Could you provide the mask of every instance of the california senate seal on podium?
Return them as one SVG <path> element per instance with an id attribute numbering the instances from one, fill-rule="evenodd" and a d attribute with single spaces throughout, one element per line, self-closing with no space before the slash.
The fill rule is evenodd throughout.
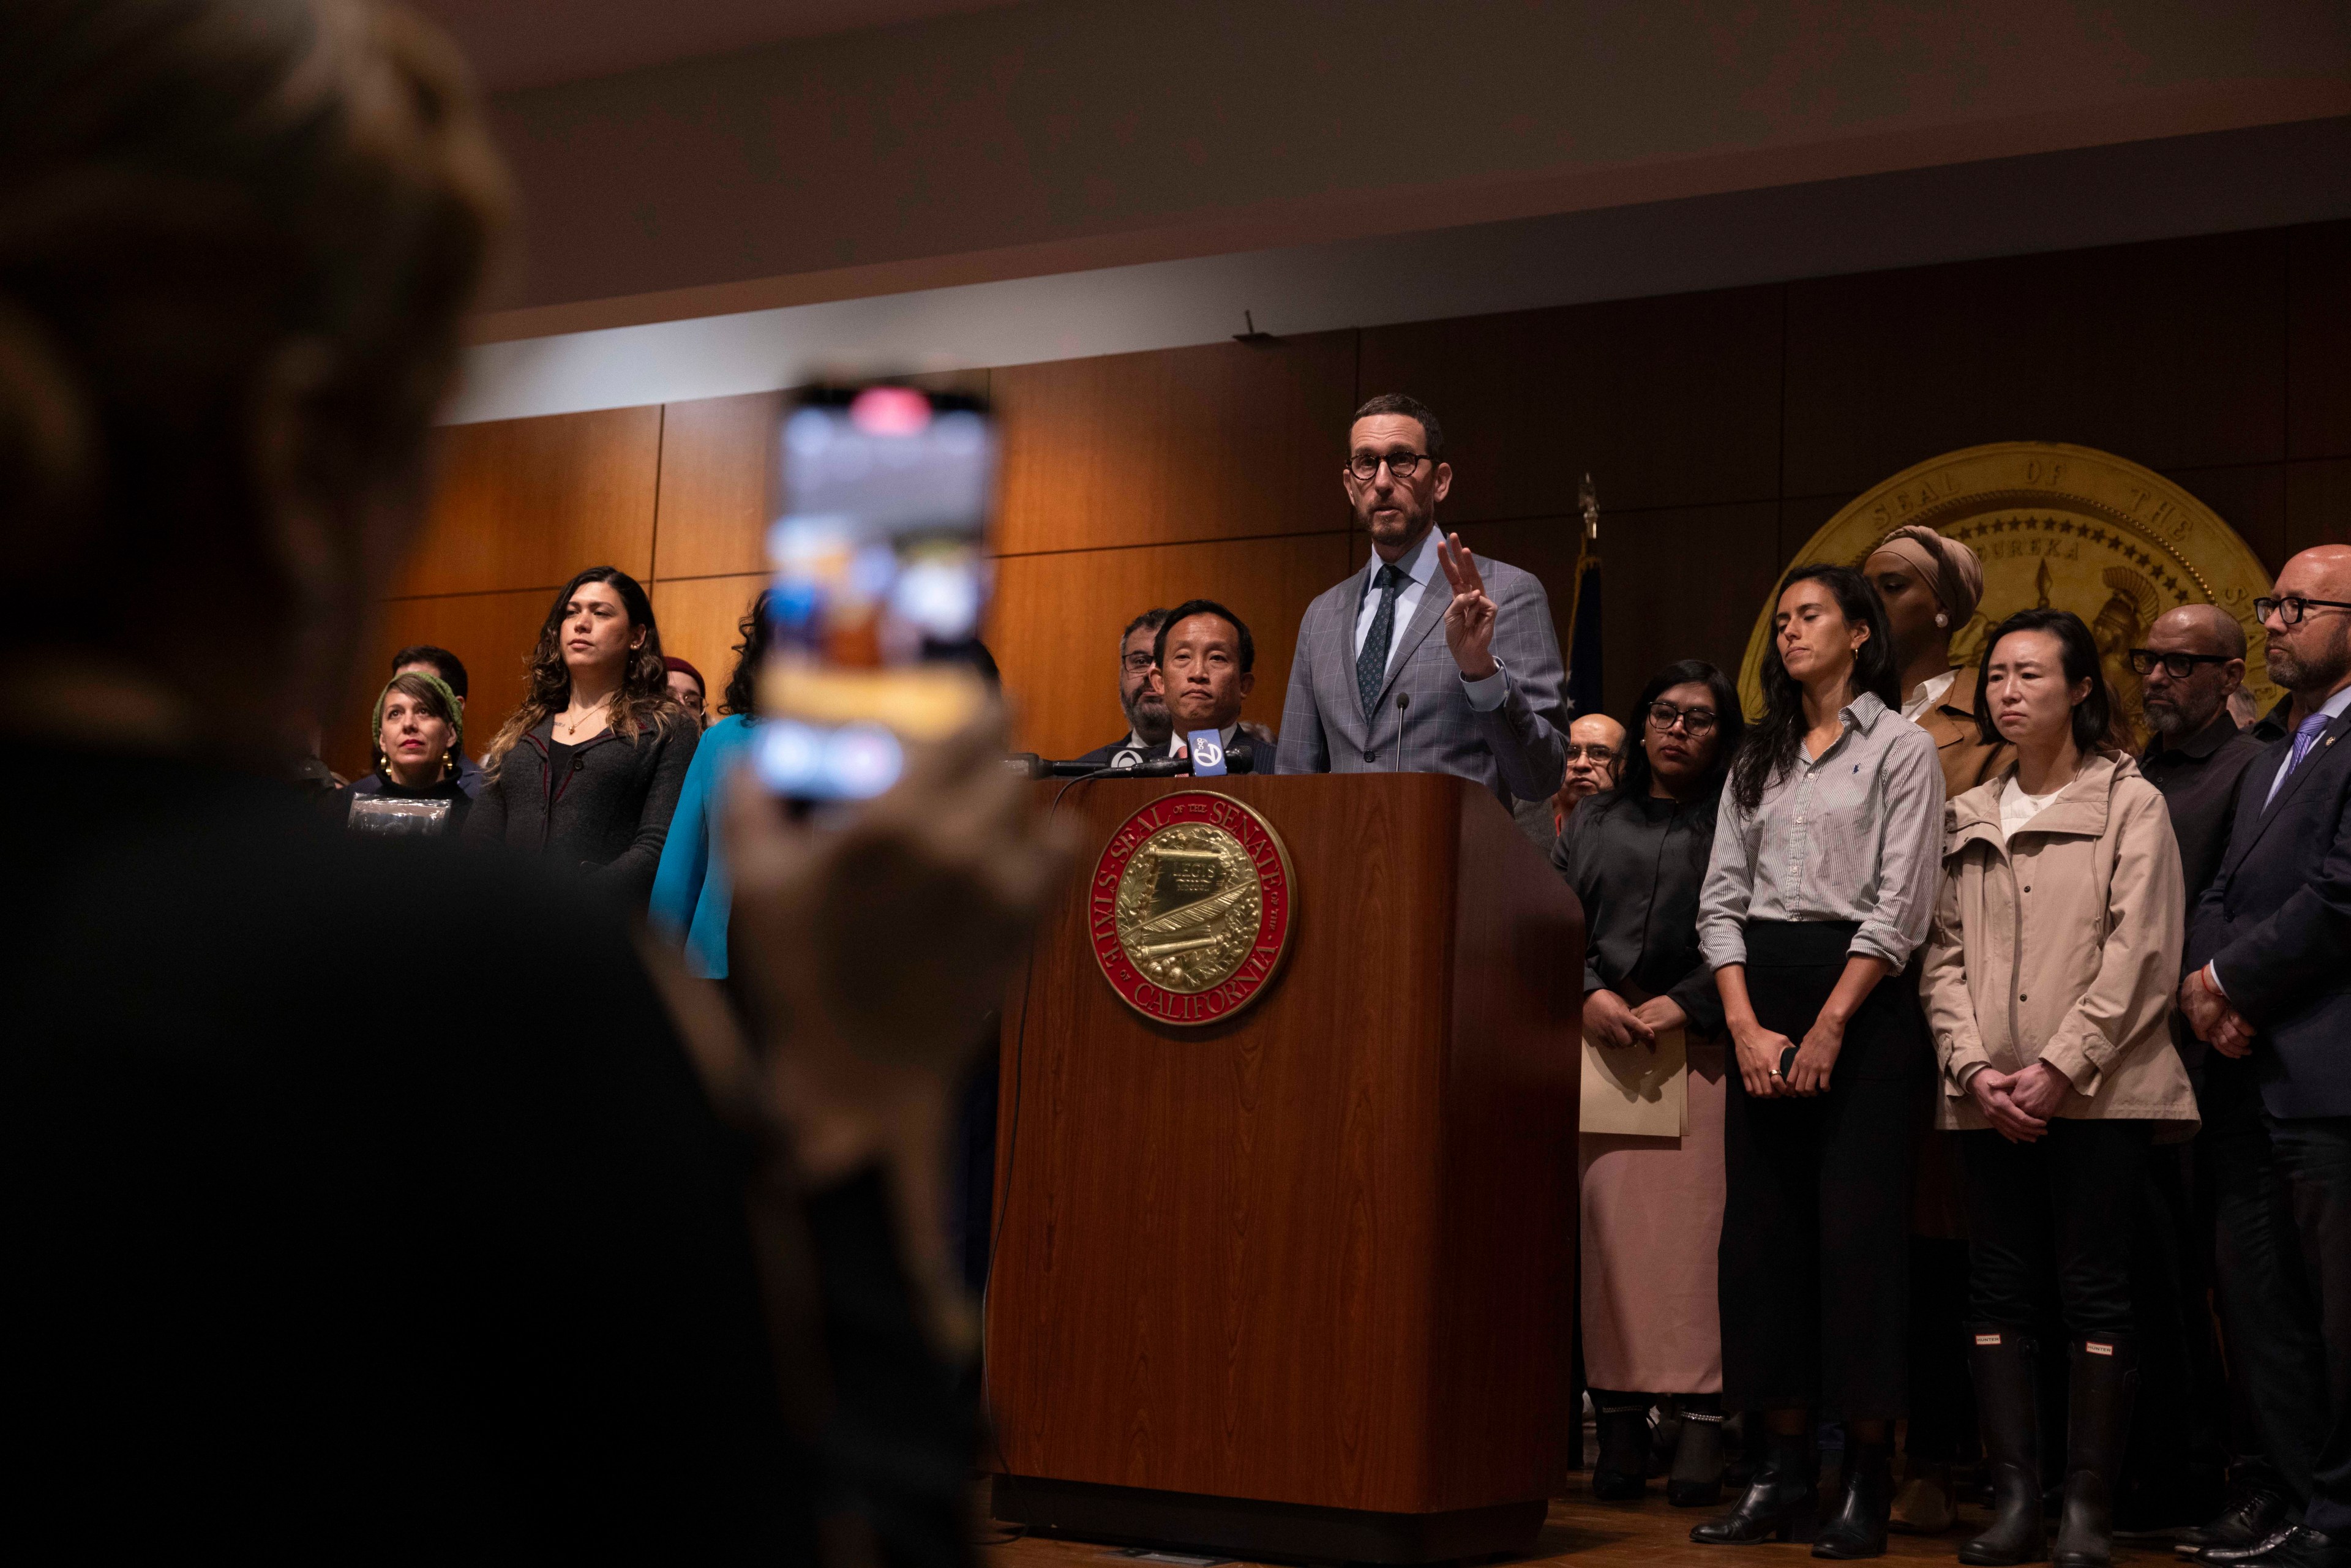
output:
<path id="1" fill-rule="evenodd" d="M 1265 819 L 1234 798 L 1207 791 L 1176 791 L 1135 810 L 1113 833 L 1096 866 L 1088 891 L 1088 937 L 1106 980 L 1131 1007 L 1161 1023 L 1189 1026 L 1218 1022 L 1249 1005 L 1273 977 L 1285 953 L 1293 918 L 1293 878 L 1286 850 Z"/>

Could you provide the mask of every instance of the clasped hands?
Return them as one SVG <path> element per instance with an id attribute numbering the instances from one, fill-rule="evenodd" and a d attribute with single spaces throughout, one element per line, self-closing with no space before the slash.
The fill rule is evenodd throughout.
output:
<path id="1" fill-rule="evenodd" d="M 1586 1030 L 1602 1044 L 1617 1049 L 1636 1043 L 1655 1051 L 1658 1033 L 1683 1028 L 1687 1021 L 1685 1010 L 1668 997 L 1655 997 L 1635 1006 L 1628 1005 L 1617 993 L 1604 988 L 1590 992 L 1585 998 L 1583 1019 Z"/>
<path id="2" fill-rule="evenodd" d="M 2045 1135 L 2048 1123 L 2072 1086 L 2067 1076 L 2044 1061 L 2035 1061 L 2016 1073 L 2004 1073 L 1991 1065 L 1980 1068 L 1967 1079 L 1967 1091 L 1996 1131 L 2011 1143 L 2031 1143 Z"/>
<path id="3" fill-rule="evenodd" d="M 2211 983 L 2201 965 L 2184 978 L 2178 993 L 2178 1002 L 2195 1034 L 2225 1056 L 2241 1059 L 2251 1055 L 2254 1028 Z"/>
<path id="4" fill-rule="evenodd" d="M 1780 1072 L 1780 1061 L 1792 1042 L 1784 1035 L 1750 1020 L 1732 1024 L 1733 1041 L 1742 1084 L 1750 1096 L 1761 1099 L 1792 1096 L 1813 1096 L 1828 1092 L 1832 1071 L 1841 1051 L 1846 1019 L 1824 1009 L 1797 1047 L 1794 1061 L 1784 1078 Z"/>
<path id="5" fill-rule="evenodd" d="M 1491 676 L 1499 666 L 1490 651 L 1497 618 L 1497 607 L 1487 592 L 1471 551 L 1461 542 L 1458 532 L 1438 539 L 1438 560 L 1454 595 L 1443 617 L 1448 648 L 1465 680 L 1482 680 Z"/>

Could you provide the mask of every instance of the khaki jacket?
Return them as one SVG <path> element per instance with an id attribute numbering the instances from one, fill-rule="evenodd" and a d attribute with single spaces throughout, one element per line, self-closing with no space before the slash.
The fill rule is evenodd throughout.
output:
<path id="1" fill-rule="evenodd" d="M 1950 688 L 1920 715 L 1917 722 L 1934 739 L 1944 779 L 1946 800 L 1955 800 L 1968 791 L 1990 780 L 2015 760 L 2014 749 L 2006 744 L 1988 745 L 1982 739 L 1976 715 L 1980 678 L 1980 666 L 1961 666 Z"/>
<path id="2" fill-rule="evenodd" d="M 2126 756 L 2103 750 L 2087 758 L 2074 781 L 2008 843 L 1998 822 L 2001 793 L 2012 785 L 2014 768 L 1947 803 L 1942 883 L 1922 967 L 1921 992 L 1942 1069 L 1938 1127 L 1977 1130 L 1990 1125 L 1963 1085 L 1974 1068 L 1987 1064 L 2008 1073 L 2045 1060 L 2074 1084 L 2055 1114 L 2070 1117 L 2152 1120 L 2160 1143 L 2190 1137 L 2199 1122 L 2194 1095 L 2168 1030 L 2171 1001 L 2179 973 L 2186 915 L 2183 872 L 2163 798 Z"/>

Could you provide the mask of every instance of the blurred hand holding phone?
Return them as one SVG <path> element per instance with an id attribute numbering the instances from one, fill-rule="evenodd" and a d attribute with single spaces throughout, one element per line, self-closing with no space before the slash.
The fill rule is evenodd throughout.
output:
<path id="1" fill-rule="evenodd" d="M 889 789 L 904 773 L 907 746 L 942 741 L 977 720 L 995 698 L 970 659 L 991 584 L 986 549 L 997 487 L 998 434 L 984 402 L 969 397 L 884 384 L 810 391 L 787 414 L 781 435 L 783 507 L 770 529 L 772 643 L 760 680 L 754 768 L 772 792 L 810 803 L 870 798 Z"/>

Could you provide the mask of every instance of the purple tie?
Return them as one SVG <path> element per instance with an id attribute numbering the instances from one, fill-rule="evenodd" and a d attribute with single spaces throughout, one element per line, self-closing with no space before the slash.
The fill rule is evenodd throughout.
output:
<path id="1" fill-rule="evenodd" d="M 2284 772 L 2288 777 L 2301 765 L 2331 721 L 2330 716 L 2323 712 L 2314 712 L 2306 716 L 2296 728 L 2289 760 Z"/>
<path id="2" fill-rule="evenodd" d="M 2331 721 L 2330 716 L 2323 712 L 2313 712 L 2296 727 L 2287 761 L 2273 781 L 2263 808 L 2265 811 L 2273 804 L 2289 779 L 2316 745 L 2319 737 Z"/>

